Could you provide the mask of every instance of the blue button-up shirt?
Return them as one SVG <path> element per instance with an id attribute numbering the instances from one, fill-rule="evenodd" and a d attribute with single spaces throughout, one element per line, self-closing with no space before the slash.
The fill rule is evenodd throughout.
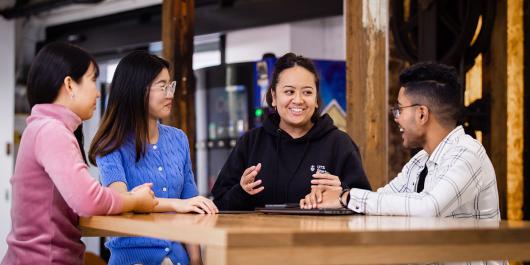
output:
<path id="1" fill-rule="evenodd" d="M 192 171 L 188 140 L 185 134 L 179 129 L 159 124 L 159 138 L 156 144 L 146 146 L 145 153 L 138 162 L 135 162 L 136 155 L 134 137 L 130 136 L 118 149 L 102 157 L 97 157 L 96 161 L 100 171 L 102 185 L 108 186 L 115 182 L 124 182 L 129 190 L 144 183 L 154 183 L 152 188 L 157 198 L 170 198 L 187 199 L 198 195 Z M 109 264 L 130 264 L 159 265 L 166 256 L 170 258 L 173 263 L 188 264 L 189 260 L 187 253 L 181 243 L 158 239 L 138 237 L 116 237 L 109 240 L 106 245 L 111 251 L 111 256 Z"/>

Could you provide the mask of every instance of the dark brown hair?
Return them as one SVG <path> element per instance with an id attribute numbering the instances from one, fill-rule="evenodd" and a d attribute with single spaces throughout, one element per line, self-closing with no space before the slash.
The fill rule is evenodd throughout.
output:
<path id="1" fill-rule="evenodd" d="M 134 135 L 136 154 L 136 163 L 145 153 L 145 147 L 148 137 L 148 114 L 149 88 L 154 80 L 162 70 L 169 68 L 169 63 L 163 59 L 144 51 L 135 51 L 122 58 L 117 67 L 111 83 L 107 109 L 104 114 L 101 124 L 91 144 L 89 154 L 89 161 L 96 166 L 96 157 L 107 155 L 120 147 L 130 135 Z"/>
<path id="2" fill-rule="evenodd" d="M 298 66 L 302 67 L 314 75 L 316 88 L 317 103 L 318 107 L 316 108 L 314 113 L 311 118 L 312 121 L 316 121 L 320 115 L 322 103 L 319 86 L 319 77 L 315 67 L 312 61 L 300 55 L 297 55 L 293 53 L 287 53 L 278 59 L 276 63 L 271 82 L 270 86 L 266 94 L 266 101 L 269 108 L 273 109 L 272 102 L 273 100 L 272 95 L 272 91 L 276 92 L 276 87 L 279 81 L 279 75 L 285 70 L 293 67 Z"/>
<path id="3" fill-rule="evenodd" d="M 99 76 L 99 68 L 94 58 L 80 47 L 67 43 L 55 42 L 46 45 L 41 49 L 33 60 L 28 74 L 27 83 L 27 96 L 29 104 L 31 108 L 37 104 L 42 104 L 51 103 L 55 101 L 63 84 L 65 77 L 69 76 L 77 83 L 81 82 L 83 76 L 88 70 L 91 63 L 95 69 L 95 76 Z M 76 138 L 84 161 L 87 162 L 84 146 L 83 128 L 81 123 L 74 132 Z"/>

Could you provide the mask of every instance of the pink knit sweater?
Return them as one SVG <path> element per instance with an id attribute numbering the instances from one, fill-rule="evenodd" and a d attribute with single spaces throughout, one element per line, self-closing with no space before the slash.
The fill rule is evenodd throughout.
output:
<path id="1" fill-rule="evenodd" d="M 77 226 L 79 216 L 114 214 L 122 211 L 122 202 L 117 193 L 100 185 L 89 173 L 80 153 L 80 149 L 73 132 L 81 123 L 80 118 L 64 106 L 52 104 L 40 104 L 33 107 L 31 115 L 27 120 L 27 127 L 23 134 L 16 162 L 15 171 L 11 180 L 13 197 L 11 210 L 12 228 L 7 238 L 8 250 L 1 265 L 24 264 L 82 264 L 84 246 L 80 239 L 81 233 Z"/>

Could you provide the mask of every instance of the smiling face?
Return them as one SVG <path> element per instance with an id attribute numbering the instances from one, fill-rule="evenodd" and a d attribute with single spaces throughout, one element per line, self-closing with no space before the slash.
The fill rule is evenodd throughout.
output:
<path id="1" fill-rule="evenodd" d="M 316 80 L 314 75 L 303 67 L 295 66 L 284 70 L 280 73 L 276 87 L 272 92 L 272 106 L 276 107 L 278 113 L 280 117 L 280 128 L 288 132 L 294 129 L 303 129 L 308 131 L 312 125 L 311 119 L 317 107 L 317 97 Z"/>
<path id="2" fill-rule="evenodd" d="M 170 115 L 172 106 L 173 94 L 166 92 L 168 84 L 170 84 L 170 76 L 167 68 L 163 68 L 162 70 L 154 80 L 150 86 L 148 107 L 149 117 L 156 119 L 160 119 L 168 117 Z"/>
<path id="3" fill-rule="evenodd" d="M 421 148 L 425 143 L 425 126 L 421 126 L 421 114 L 419 108 L 422 106 L 411 106 L 418 103 L 412 101 L 411 98 L 406 95 L 404 86 L 399 90 L 398 99 L 398 107 L 400 107 L 400 115 L 394 119 L 399 126 L 402 134 L 403 144 L 404 148 Z"/>
<path id="4" fill-rule="evenodd" d="M 77 114 L 82 120 L 87 120 L 91 118 L 96 107 L 97 100 L 100 96 L 100 92 L 98 90 L 96 86 L 96 79 L 97 79 L 95 66 L 91 63 L 88 68 L 84 75 L 80 78 L 79 83 L 73 80 L 70 84 L 71 89 L 74 96 L 74 100 L 72 100 L 71 108 L 73 112 Z"/>

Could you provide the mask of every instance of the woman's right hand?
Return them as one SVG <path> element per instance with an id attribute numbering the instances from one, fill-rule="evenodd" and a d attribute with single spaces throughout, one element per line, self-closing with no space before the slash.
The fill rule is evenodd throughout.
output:
<path id="1" fill-rule="evenodd" d="M 259 163 L 255 166 L 252 166 L 246 169 L 243 174 L 240 181 L 240 185 L 246 193 L 250 195 L 254 195 L 264 190 L 264 186 L 258 187 L 256 187 L 262 183 L 262 181 L 260 180 L 255 180 L 255 178 L 261 169 L 261 163 Z"/>
<path id="2" fill-rule="evenodd" d="M 153 184 L 149 183 L 134 188 L 130 193 L 134 199 L 135 203 L 133 210 L 135 212 L 147 213 L 152 212 L 154 208 L 158 205 L 158 200 L 155 198 L 154 193 L 151 188 Z"/>
<path id="3" fill-rule="evenodd" d="M 193 212 L 203 214 L 217 214 L 219 211 L 215 204 L 209 199 L 202 196 L 197 196 L 187 199 L 178 199 L 174 200 L 173 207 L 176 212 L 180 213 L 184 213 Z"/>

